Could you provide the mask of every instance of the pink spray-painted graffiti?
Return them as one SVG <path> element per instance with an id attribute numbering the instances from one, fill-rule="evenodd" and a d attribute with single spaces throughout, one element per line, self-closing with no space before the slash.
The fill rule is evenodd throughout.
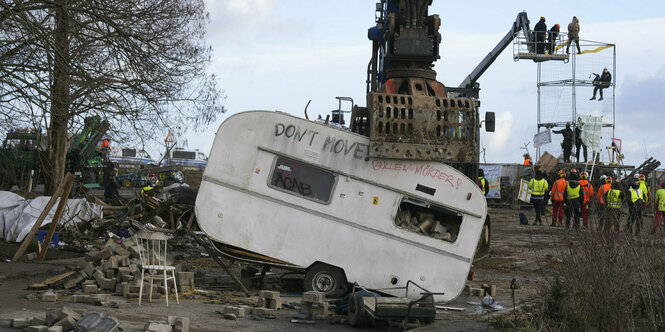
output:
<path id="1" fill-rule="evenodd" d="M 431 165 L 415 165 L 397 162 L 374 160 L 372 162 L 372 167 L 374 171 L 382 171 L 380 170 L 407 173 L 411 173 L 434 179 L 440 180 L 457 190 L 463 182 L 463 180 L 457 176 L 448 174 Z"/>

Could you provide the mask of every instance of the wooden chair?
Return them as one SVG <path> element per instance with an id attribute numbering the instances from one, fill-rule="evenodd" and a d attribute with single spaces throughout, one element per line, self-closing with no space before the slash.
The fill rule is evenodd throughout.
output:
<path id="1" fill-rule="evenodd" d="M 158 232 L 140 231 L 135 235 L 135 239 L 138 246 L 138 250 L 141 263 L 141 274 L 139 298 L 139 306 L 141 303 L 144 281 L 146 278 L 150 280 L 150 290 L 149 303 L 152 299 L 153 281 L 156 279 L 164 281 L 164 285 L 166 292 L 166 306 L 168 306 L 168 280 L 172 280 L 177 303 L 179 304 L 178 293 L 175 276 L 175 267 L 167 265 L 167 245 L 168 235 L 164 233 Z M 166 273 L 170 271 L 170 276 Z"/>

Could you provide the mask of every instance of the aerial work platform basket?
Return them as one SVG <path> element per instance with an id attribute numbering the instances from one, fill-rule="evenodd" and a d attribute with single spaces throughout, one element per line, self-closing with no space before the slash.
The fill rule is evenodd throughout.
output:
<path id="1" fill-rule="evenodd" d="M 522 31 L 519 31 L 515 36 L 513 40 L 513 57 L 515 61 L 519 61 L 521 59 L 533 60 L 535 62 L 551 61 L 552 60 L 568 62 L 569 60 L 569 54 L 567 54 L 565 49 L 568 41 L 565 33 L 560 33 L 552 44 L 549 40 L 541 42 L 536 42 L 526 37 Z M 537 50 L 540 43 L 544 50 L 542 53 L 538 53 Z"/>

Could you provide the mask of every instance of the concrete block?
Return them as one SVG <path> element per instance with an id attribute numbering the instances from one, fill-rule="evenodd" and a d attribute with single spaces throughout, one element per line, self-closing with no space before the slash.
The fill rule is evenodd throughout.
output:
<path id="1" fill-rule="evenodd" d="M 56 294 L 52 292 L 46 292 L 41 295 L 41 301 L 44 302 L 56 302 L 57 300 L 57 294 Z"/>
<path id="2" fill-rule="evenodd" d="M 280 293 L 276 291 L 261 290 L 260 292 L 259 290 L 259 297 L 269 299 L 276 299 L 280 298 Z"/>
<path id="3" fill-rule="evenodd" d="M 267 316 L 271 316 L 275 314 L 275 310 L 274 309 L 264 308 L 254 308 L 253 310 L 253 314 L 257 316 L 262 316 L 260 317 Z"/>
<path id="4" fill-rule="evenodd" d="M 30 326 L 32 318 L 12 318 L 10 321 L 10 327 L 17 328 L 25 328 L 29 326 Z"/>
<path id="5" fill-rule="evenodd" d="M 317 305 L 313 305 L 311 309 L 312 318 L 317 319 L 327 319 L 329 316 L 329 306 L 327 302 L 323 302 L 323 303 Z"/>
<path id="6" fill-rule="evenodd" d="M 100 258 L 100 251 L 96 250 L 92 250 L 94 251 L 90 251 L 85 254 L 85 261 L 90 262 L 95 262 L 99 260 Z"/>
<path id="7" fill-rule="evenodd" d="M 110 300 L 110 295 L 108 294 L 93 294 L 88 296 L 88 303 L 96 304 L 99 302 L 109 302 Z"/>
<path id="8" fill-rule="evenodd" d="M 179 293 L 180 292 L 189 292 L 193 290 L 193 287 L 189 285 L 182 285 L 182 284 L 178 286 Z"/>
<path id="9" fill-rule="evenodd" d="M 54 326 L 61 326 L 64 331 L 68 331 L 72 329 L 73 325 L 77 322 L 70 316 L 66 316 L 66 317 L 55 323 Z"/>
<path id="10" fill-rule="evenodd" d="M 261 297 L 259 297 L 257 301 L 257 306 L 262 308 L 266 307 L 267 303 L 266 299 Z"/>
<path id="11" fill-rule="evenodd" d="M 95 285 L 95 286 L 97 285 L 95 280 L 89 279 L 88 280 L 84 280 L 82 283 L 83 286 L 88 285 Z"/>
<path id="12" fill-rule="evenodd" d="M 177 317 L 178 316 L 169 315 L 171 316 L 167 316 L 167 320 L 168 324 L 172 326 L 175 325 L 175 321 Z"/>
<path id="13" fill-rule="evenodd" d="M 140 274 L 140 270 L 138 265 L 133 263 L 128 266 L 131 274 Z"/>
<path id="14" fill-rule="evenodd" d="M 235 314 L 229 313 L 225 313 L 223 316 L 224 319 L 231 320 L 236 320 L 237 318 Z"/>
<path id="15" fill-rule="evenodd" d="M 112 301 L 108 304 L 111 308 L 122 309 L 126 309 L 131 307 L 132 306 L 131 303 L 122 301 Z"/>
<path id="16" fill-rule="evenodd" d="M 189 327 L 190 321 L 189 317 L 177 317 L 175 321 L 175 326 L 174 330 L 177 332 L 187 332 L 189 331 Z"/>
<path id="17" fill-rule="evenodd" d="M 92 285 L 88 284 L 83 286 L 83 290 L 84 294 L 93 294 L 97 293 L 98 289 L 97 285 Z"/>
<path id="18" fill-rule="evenodd" d="M 125 266 L 123 267 L 119 267 L 117 271 L 118 271 L 118 276 L 130 275 L 131 273 L 129 267 Z"/>
<path id="19" fill-rule="evenodd" d="M 238 318 L 242 318 L 245 316 L 246 312 L 245 308 L 241 307 L 233 306 L 232 306 L 225 307 L 225 311 L 224 309 L 225 314 L 233 314 Z"/>
<path id="20" fill-rule="evenodd" d="M 112 279 L 110 278 L 115 278 L 116 274 L 116 271 L 113 269 L 109 269 L 105 271 L 106 278 Z"/>
<path id="21" fill-rule="evenodd" d="M 490 296 L 494 297 L 496 296 L 496 292 L 497 288 L 496 285 L 491 285 L 490 288 Z"/>
<path id="22" fill-rule="evenodd" d="M 89 295 L 73 295 L 72 298 L 73 302 L 78 303 L 88 303 Z"/>
<path id="23" fill-rule="evenodd" d="M 92 277 L 95 270 L 94 270 L 93 266 L 90 265 L 92 264 L 89 264 L 83 268 L 82 272 L 84 272 L 85 273 L 87 277 Z"/>
<path id="24" fill-rule="evenodd" d="M 93 274 L 93 276 L 99 286 L 101 284 L 101 280 L 104 279 L 104 275 L 100 270 L 96 270 Z"/>
<path id="25" fill-rule="evenodd" d="M 77 321 L 81 318 L 80 314 L 68 307 L 64 306 L 63 307 L 59 309 L 58 321 L 68 316 L 73 318 L 73 319 Z"/>
<path id="26" fill-rule="evenodd" d="M 179 272 L 177 273 L 176 274 L 176 278 L 178 281 L 193 280 L 194 280 L 194 272 Z"/>
<path id="27" fill-rule="evenodd" d="M 104 289 L 113 291 L 115 290 L 116 280 L 114 279 L 102 278 L 102 279 L 99 285 L 100 287 L 100 289 Z"/>
<path id="28" fill-rule="evenodd" d="M 26 260 L 29 261 L 35 260 L 37 258 L 37 254 L 33 252 L 32 253 L 26 254 L 25 257 Z"/>
<path id="29" fill-rule="evenodd" d="M 303 295 L 302 302 L 317 303 L 323 303 L 325 299 L 325 294 L 321 292 L 311 291 L 307 291 L 309 292 L 304 292 Z"/>
<path id="30" fill-rule="evenodd" d="M 61 308 L 47 308 L 46 311 L 46 317 L 45 321 L 43 325 L 47 325 L 50 326 L 52 325 L 60 319 L 59 316 L 61 312 Z M 29 324 L 32 325 L 42 325 L 40 324 Z"/>
<path id="31" fill-rule="evenodd" d="M 71 279 L 64 282 L 63 286 L 66 289 L 70 289 L 76 287 L 78 284 L 78 282 L 76 278 L 75 279 Z"/>
<path id="32" fill-rule="evenodd" d="M 117 255 L 122 256 L 129 256 L 130 254 L 130 252 L 121 246 L 116 246 L 114 250 Z"/>
<path id="33" fill-rule="evenodd" d="M 124 282 L 129 282 L 134 280 L 136 278 L 132 275 L 125 275 L 121 276 L 121 281 Z"/>
<path id="34" fill-rule="evenodd" d="M 46 320 L 38 317 L 34 317 L 31 319 L 30 326 L 47 325 L 49 325 L 50 324 L 46 324 Z"/>
<path id="35" fill-rule="evenodd" d="M 282 302 L 281 298 L 279 299 L 266 299 L 267 303 L 267 304 L 265 307 L 276 310 L 281 310 L 282 308 Z"/>
<path id="36" fill-rule="evenodd" d="M 107 259 L 113 255 L 113 250 L 105 248 L 105 249 L 100 252 L 99 258 L 103 260 Z"/>
<path id="37" fill-rule="evenodd" d="M 47 329 L 47 332 L 63 332 L 62 326 L 52 326 Z"/>
<path id="38" fill-rule="evenodd" d="M 118 283 L 120 282 L 116 283 L 115 292 L 117 294 L 122 294 L 123 290 L 123 288 L 122 283 Z"/>
<path id="39" fill-rule="evenodd" d="M 168 325 L 168 323 L 162 322 L 147 322 L 144 327 L 144 331 L 149 332 L 171 332 L 172 330 L 171 325 Z"/>
<path id="40" fill-rule="evenodd" d="M 126 267 L 130 265 L 131 263 L 129 256 L 122 256 L 122 258 L 117 261 L 118 266 L 121 267 Z"/>
<path id="41" fill-rule="evenodd" d="M 122 292 L 122 296 L 127 297 L 129 295 L 130 291 L 130 286 L 128 282 L 123 282 L 122 284 L 121 282 L 122 289 L 121 294 Z"/>
<path id="42" fill-rule="evenodd" d="M 27 327 L 26 332 L 47 332 L 47 331 L 49 327 L 45 325 L 39 325 L 35 326 L 31 326 Z"/>

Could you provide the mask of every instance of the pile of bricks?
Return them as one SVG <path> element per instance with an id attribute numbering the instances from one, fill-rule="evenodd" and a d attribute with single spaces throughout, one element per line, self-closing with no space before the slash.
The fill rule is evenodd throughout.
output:
<path id="1" fill-rule="evenodd" d="M 10 320 L 10 327 L 17 329 L 24 329 L 24 331 L 33 332 L 57 332 L 70 331 L 81 317 L 80 314 L 67 307 L 63 307 L 61 308 L 47 309 L 45 318 L 36 317 L 24 318 L 14 318 Z"/>
<path id="2" fill-rule="evenodd" d="M 74 302 L 101 303 L 109 300 L 100 293 L 111 293 L 129 298 L 137 298 L 140 290 L 140 280 L 141 276 L 140 261 L 137 244 L 134 239 L 130 237 L 117 244 L 113 239 L 108 240 L 101 251 L 95 250 L 88 252 L 85 256 L 85 261 L 80 263 L 78 273 L 64 283 L 64 289 L 70 289 L 80 285 L 84 294 L 74 296 Z M 178 272 L 175 277 L 180 291 L 190 291 L 194 289 L 194 272 Z M 155 300 L 167 291 L 161 282 L 157 282 L 153 284 L 152 296 Z M 143 298 L 147 300 L 150 296 L 150 283 L 145 281 L 143 289 Z M 167 256 L 167 265 L 172 265 L 172 258 Z M 170 282 L 168 292 L 173 292 Z"/>
<path id="3" fill-rule="evenodd" d="M 329 315 L 328 311 L 329 309 L 328 303 L 325 300 L 325 293 L 313 291 L 303 292 L 303 299 L 302 299 L 300 316 L 307 318 L 316 319 L 327 319 Z"/>
<path id="4" fill-rule="evenodd" d="M 275 291 L 261 290 L 258 294 L 257 308 L 246 305 L 232 306 L 225 306 L 221 312 L 224 316 L 224 318 L 232 320 L 250 315 L 261 317 L 269 317 L 274 316 L 276 310 L 282 310 L 282 301 L 280 292 Z"/>

